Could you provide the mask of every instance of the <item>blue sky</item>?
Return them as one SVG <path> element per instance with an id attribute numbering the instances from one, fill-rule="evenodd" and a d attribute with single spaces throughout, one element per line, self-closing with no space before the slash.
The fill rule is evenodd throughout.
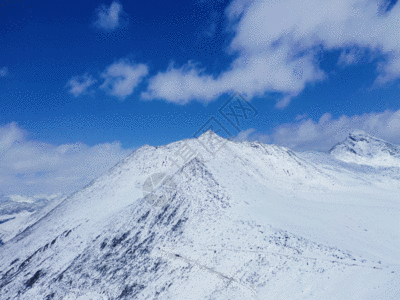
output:
<path id="1" fill-rule="evenodd" d="M 400 143 L 400 105 L 398 96 L 400 89 L 400 9 L 397 1 L 325 0 L 256 1 L 244 0 L 222 1 L 107 1 L 0 1 L 0 168 L 0 193 L 27 193 L 35 183 L 35 193 L 57 191 L 48 181 L 51 176 L 68 179 L 59 184 L 69 191 L 77 187 L 76 182 L 85 182 L 100 174 L 133 150 L 145 144 L 160 145 L 191 137 L 213 115 L 239 140 L 258 140 L 290 147 L 296 150 L 327 150 L 342 139 L 352 130 L 358 128 L 394 143 Z M 258 111 L 257 116 L 241 123 L 238 131 L 228 123 L 217 110 L 236 92 L 241 93 Z"/>

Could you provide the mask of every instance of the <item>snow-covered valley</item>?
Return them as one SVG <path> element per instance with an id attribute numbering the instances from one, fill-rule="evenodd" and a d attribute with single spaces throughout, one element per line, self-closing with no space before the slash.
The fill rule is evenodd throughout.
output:
<path id="1" fill-rule="evenodd" d="M 257 142 L 240 142 L 228 141 L 208 131 L 197 139 L 186 140 L 159 147 L 145 146 L 137 150 L 103 176 L 69 197 L 49 206 L 30 226 L 0 247 L 0 299 L 325 299 L 400 299 L 400 148 L 357 131 L 327 153 L 304 152 L 298 153 L 286 148 Z M 176 164 L 183 149 L 194 150 L 195 155 L 184 164 Z M 161 180 L 157 186 L 147 189 L 150 177 L 155 186 L 154 174 L 162 174 L 170 181 Z M 211 152 L 202 146 L 224 144 L 218 152 Z"/>

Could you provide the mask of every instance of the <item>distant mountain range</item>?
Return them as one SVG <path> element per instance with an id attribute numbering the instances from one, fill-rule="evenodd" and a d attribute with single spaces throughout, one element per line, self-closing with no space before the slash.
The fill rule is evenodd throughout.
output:
<path id="1" fill-rule="evenodd" d="M 258 142 L 237 142 L 225 140 L 209 130 L 197 139 L 189 139 L 158 147 L 145 146 L 137 150 L 103 176 L 67 198 L 59 198 L 37 211 L 41 216 L 0 247 L 0 293 L 4 299 L 241 299 L 400 299 L 400 239 L 399 226 L 400 204 L 400 175 L 398 147 L 360 132 L 354 132 L 343 142 L 337 145 L 328 153 L 297 153 L 287 148 Z"/>

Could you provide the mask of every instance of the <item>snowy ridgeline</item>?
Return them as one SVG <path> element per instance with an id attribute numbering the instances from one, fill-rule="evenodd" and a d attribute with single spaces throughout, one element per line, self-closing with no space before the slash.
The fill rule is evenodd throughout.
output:
<path id="1" fill-rule="evenodd" d="M 230 142 L 208 131 L 198 139 L 186 140 L 161 147 L 142 147 L 93 183 L 71 196 L 45 208 L 30 226 L 0 247 L 0 299 L 327 299 L 400 299 L 400 238 L 399 234 L 400 196 L 399 148 L 359 132 L 354 133 L 328 153 L 296 153 L 286 148 L 255 142 Z M 196 153 L 185 162 L 182 153 Z M 394 163 L 388 165 L 389 157 Z"/>
<path id="2" fill-rule="evenodd" d="M 392 166 L 400 167 L 400 150 L 399 146 L 394 145 L 380 139 L 371 136 L 362 131 L 357 130 L 351 133 L 346 140 L 333 147 L 330 151 L 331 154 L 342 161 L 357 163 L 363 165 L 368 165 L 376 167 L 394 167 Z"/>

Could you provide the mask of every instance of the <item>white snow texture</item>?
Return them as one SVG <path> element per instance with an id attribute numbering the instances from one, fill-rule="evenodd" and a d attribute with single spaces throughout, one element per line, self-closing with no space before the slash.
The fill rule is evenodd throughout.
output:
<path id="1" fill-rule="evenodd" d="M 209 131 L 196 139 L 183 140 L 161 147 L 145 146 L 137 150 L 103 176 L 41 214 L 37 221 L 0 246 L 0 299 L 183 299 L 341 299 L 400 299 L 400 148 L 358 131 L 327 153 L 295 152 L 283 147 L 255 142 L 237 142 L 225 140 Z M 183 164 L 182 149 L 194 150 L 196 154 Z M 211 142 L 223 145 L 216 153 L 212 151 Z"/>

